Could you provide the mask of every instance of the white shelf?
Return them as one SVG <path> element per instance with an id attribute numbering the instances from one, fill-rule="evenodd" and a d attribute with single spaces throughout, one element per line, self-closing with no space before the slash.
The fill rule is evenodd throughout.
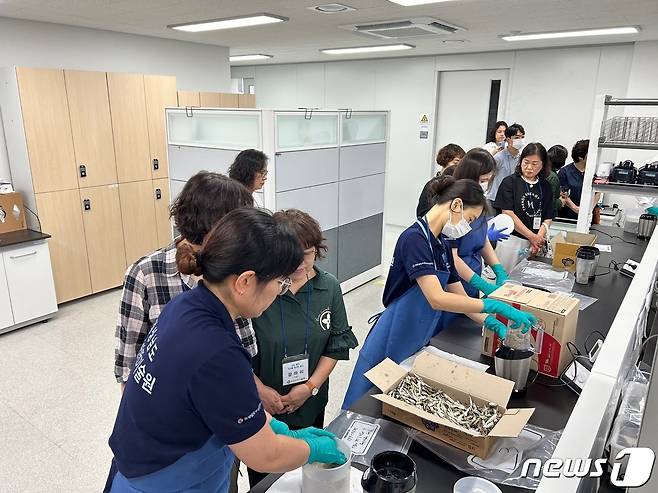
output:
<path id="1" fill-rule="evenodd" d="M 608 184 L 592 184 L 592 190 L 599 192 L 612 193 L 616 194 L 638 196 L 658 196 L 658 187 L 645 185 L 617 183 L 610 183 Z"/>
<path id="2" fill-rule="evenodd" d="M 658 150 L 658 143 L 639 143 L 617 142 L 611 141 L 609 142 L 600 142 L 598 146 L 600 148 L 613 148 L 622 149 L 645 150 Z"/>

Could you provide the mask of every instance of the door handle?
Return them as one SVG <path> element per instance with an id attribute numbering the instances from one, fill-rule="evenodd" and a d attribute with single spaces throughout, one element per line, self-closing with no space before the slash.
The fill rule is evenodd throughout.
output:
<path id="1" fill-rule="evenodd" d="M 36 249 L 35 251 L 30 252 L 18 255 L 12 256 L 10 256 L 10 260 L 11 258 L 12 260 L 26 257 L 36 255 L 37 253 Z"/>
<path id="2" fill-rule="evenodd" d="M 155 191 L 156 200 L 160 200 L 162 197 L 162 193 L 160 188 L 156 188 Z"/>
<path id="3" fill-rule="evenodd" d="M 85 178 L 87 175 L 87 173 L 86 166 L 83 164 L 79 166 L 79 173 L 81 178 Z"/>
<path id="4" fill-rule="evenodd" d="M 90 199 L 84 199 L 83 202 L 83 206 L 85 211 L 87 211 L 91 210 L 91 204 Z"/>
<path id="5" fill-rule="evenodd" d="M 159 161 L 156 157 L 152 162 L 153 164 L 153 168 L 154 170 L 158 170 L 159 168 Z"/>

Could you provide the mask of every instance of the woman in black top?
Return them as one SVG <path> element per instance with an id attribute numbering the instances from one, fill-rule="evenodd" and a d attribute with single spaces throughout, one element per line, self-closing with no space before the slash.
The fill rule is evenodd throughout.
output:
<path id="1" fill-rule="evenodd" d="M 547 162 L 547 152 L 541 143 L 530 143 L 523 149 L 515 173 L 505 178 L 502 182 L 498 190 L 494 206 L 514 219 L 515 228 L 514 235 L 528 240 L 531 244 L 533 254 L 537 253 L 545 244 L 552 219 L 554 215 L 553 202 L 554 198 L 552 190 L 546 179 L 548 173 Z"/>

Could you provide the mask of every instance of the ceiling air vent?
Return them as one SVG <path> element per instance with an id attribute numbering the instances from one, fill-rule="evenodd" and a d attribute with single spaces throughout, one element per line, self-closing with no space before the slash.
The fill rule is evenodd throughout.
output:
<path id="1" fill-rule="evenodd" d="M 458 31 L 464 31 L 464 28 L 437 19 L 426 17 L 416 18 L 374 23 L 339 26 L 342 28 L 349 30 L 365 35 L 388 40 L 393 39 L 408 38 L 424 36 L 454 34 Z"/>

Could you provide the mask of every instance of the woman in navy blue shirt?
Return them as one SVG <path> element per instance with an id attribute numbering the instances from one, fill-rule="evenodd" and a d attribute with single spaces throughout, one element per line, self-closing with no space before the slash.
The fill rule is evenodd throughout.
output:
<path id="1" fill-rule="evenodd" d="M 360 352 L 342 408 L 347 409 L 373 386 L 363 374 L 387 358 L 399 363 L 428 344 L 432 336 L 444 326 L 448 317 L 443 317 L 444 312 L 463 313 L 490 330 L 495 331 L 503 340 L 508 329 L 490 314 L 499 314 L 512 321 L 514 327 L 527 332 L 536 320 L 533 315 L 519 311 L 501 301 L 489 299 L 477 299 L 467 296 L 453 266 L 449 263 L 445 249 L 437 238 L 441 234 L 450 239 L 456 240 L 470 232 L 472 223 L 482 215 L 487 202 L 482 188 L 479 183 L 467 179 L 455 181 L 452 177 L 442 175 L 433 183 L 430 191 L 433 205 L 429 211 L 401 234 L 396 245 L 383 296 L 384 311 L 379 315 Z"/>
<path id="2" fill-rule="evenodd" d="M 334 436 L 323 430 L 309 428 L 293 432 L 284 424 L 267 415 L 258 396 L 249 355 L 242 346 L 234 328 L 235 317 L 257 318 L 278 296 L 286 292 L 291 282 L 288 276 L 301 264 L 303 253 L 295 234 L 285 225 L 277 223 L 267 212 L 246 208 L 232 211 L 221 220 L 206 237 L 200 249 L 191 244 L 178 250 L 179 272 L 204 277 L 198 286 L 178 296 L 167 305 L 141 347 L 123 395 L 110 443 L 118 470 L 112 484 L 111 493 L 192 492 L 225 493 L 228 489 L 230 471 L 236 456 L 249 467 L 262 472 L 282 472 L 292 470 L 308 462 L 344 463 L 345 457 L 337 450 Z"/>

